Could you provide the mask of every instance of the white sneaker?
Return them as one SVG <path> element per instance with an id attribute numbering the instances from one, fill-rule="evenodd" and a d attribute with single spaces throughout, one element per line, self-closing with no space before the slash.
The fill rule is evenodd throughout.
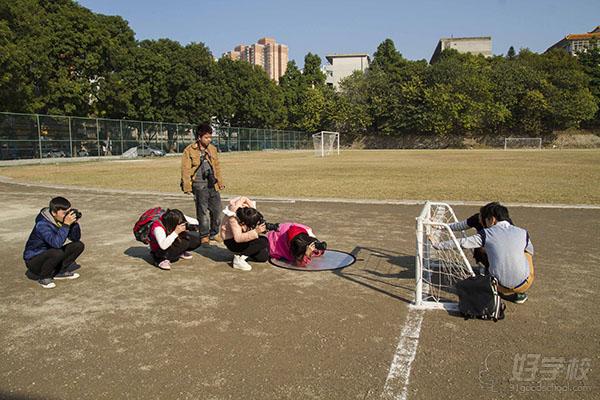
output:
<path id="1" fill-rule="evenodd" d="M 232 266 L 233 268 L 238 269 L 244 271 L 250 271 L 252 268 L 250 264 L 246 262 L 247 256 L 241 255 L 234 255 Z"/>
<path id="2" fill-rule="evenodd" d="M 46 279 L 42 279 L 38 280 L 39 284 L 44 288 L 49 289 L 56 287 L 56 284 L 54 283 L 52 278 L 44 278 Z"/>
<path id="3" fill-rule="evenodd" d="M 158 265 L 159 268 L 165 270 L 170 270 L 171 268 L 171 264 L 169 260 L 162 260 Z"/>

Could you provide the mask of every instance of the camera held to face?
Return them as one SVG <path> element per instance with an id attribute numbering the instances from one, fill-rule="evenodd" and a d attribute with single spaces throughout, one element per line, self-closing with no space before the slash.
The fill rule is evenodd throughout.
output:
<path id="1" fill-rule="evenodd" d="M 76 220 L 78 220 L 82 217 L 82 213 L 77 209 L 73 208 L 68 212 L 75 216 Z"/>
<path id="2" fill-rule="evenodd" d="M 265 224 L 267 231 L 277 231 L 279 227 L 279 224 L 277 223 L 271 223 L 265 222 Z"/>
<path id="3" fill-rule="evenodd" d="M 198 232 L 200 231 L 200 226 L 198 225 L 187 223 L 186 224 L 186 229 L 187 231 Z"/>
<path id="4" fill-rule="evenodd" d="M 264 224 L 267 231 L 277 231 L 279 228 L 279 223 L 271 223 L 267 222 L 263 219 L 261 219 L 257 224 L 257 226 Z"/>
<path id="5" fill-rule="evenodd" d="M 315 247 L 317 250 L 321 250 L 323 251 L 327 249 L 327 243 L 324 241 L 315 241 Z"/>

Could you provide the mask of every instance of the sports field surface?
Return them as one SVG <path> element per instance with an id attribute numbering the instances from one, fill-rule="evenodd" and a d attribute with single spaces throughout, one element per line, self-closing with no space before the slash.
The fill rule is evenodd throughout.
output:
<path id="1" fill-rule="evenodd" d="M 343 151 L 341 155 L 322 158 L 315 157 L 313 152 L 269 152 L 221 153 L 221 159 L 226 187 L 224 194 L 299 198 L 333 198 L 395 200 L 399 199 L 477 201 L 499 200 L 504 202 L 527 203 L 600 204 L 600 149 L 590 150 L 544 150 L 540 151 L 468 150 L 399 150 Z M 159 160 L 147 160 L 49 164 L 0 168 L 0 175 L 27 182 L 40 182 L 98 188 L 111 188 L 163 192 L 179 192 L 180 157 L 169 157 Z"/>
<path id="2" fill-rule="evenodd" d="M 0 235 L 3 245 L 0 249 L 0 399 L 364 399 L 551 399 L 597 399 L 600 395 L 600 312 L 596 304 L 600 285 L 600 208 L 510 207 L 513 222 L 528 229 L 535 248 L 536 278 L 525 305 L 507 304 L 505 321 L 464 320 L 444 311 L 418 311 L 411 307 L 414 288 L 415 218 L 423 206 L 284 200 L 258 202 L 258 207 L 269 222 L 296 221 L 309 225 L 333 249 L 352 253 L 358 260 L 350 267 L 335 271 L 301 272 L 254 262 L 250 273 L 231 269 L 232 254 L 219 244 L 196 250 L 193 259 L 175 263 L 169 272 L 152 266 L 148 250 L 133 238 L 131 227 L 142 212 L 157 204 L 194 215 L 194 200 L 177 194 L 179 158 L 161 160 L 87 163 L 1 168 L 0 175 L 15 177 L 15 183 L 0 182 Z M 344 153 L 338 158 L 316 159 L 307 152 L 222 154 L 229 194 L 254 193 L 264 196 L 404 199 L 431 198 L 438 183 L 439 199 L 598 204 L 598 151 L 486 152 L 373 151 Z M 57 282 L 57 287 L 48 291 L 26 277 L 21 253 L 38 211 L 57 195 L 64 195 L 84 214 L 81 223 L 86 249 L 80 259 L 80 279 Z M 484 160 L 511 175 L 512 179 L 487 173 Z M 477 211 L 477 206 L 455 206 L 458 217 L 466 217 Z M 444 171 L 459 176 L 453 169 L 462 171 L 460 181 L 450 182 L 437 176 Z M 507 182 L 498 194 L 483 183 L 499 180 Z M 157 194 L 114 193 L 110 188 L 153 191 Z M 542 175 L 558 186 L 552 188 L 538 182 Z M 51 183 L 74 186 L 68 189 L 51 189 Z M 100 188 L 80 191 L 75 185 Z M 52 170 L 62 178 L 52 180 Z"/>

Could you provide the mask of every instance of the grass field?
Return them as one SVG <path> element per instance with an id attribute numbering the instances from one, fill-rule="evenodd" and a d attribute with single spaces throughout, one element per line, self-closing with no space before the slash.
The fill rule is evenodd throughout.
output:
<path id="1" fill-rule="evenodd" d="M 243 194 L 254 196 L 339 198 L 390 200 L 388 199 L 424 199 L 478 201 L 496 200 L 507 202 L 585 204 L 600 204 L 600 150 L 520 151 L 476 150 L 451 150 L 413 151 L 392 150 L 388 151 L 343 151 L 340 156 L 317 158 L 310 152 L 269 152 L 225 153 L 220 156 L 226 187 L 224 194 Z M 22 181 L 51 183 L 89 187 L 156 191 L 161 192 L 179 192 L 180 157 L 137 161 L 118 161 L 75 163 L 7 167 L 0 169 L 0 174 Z"/>

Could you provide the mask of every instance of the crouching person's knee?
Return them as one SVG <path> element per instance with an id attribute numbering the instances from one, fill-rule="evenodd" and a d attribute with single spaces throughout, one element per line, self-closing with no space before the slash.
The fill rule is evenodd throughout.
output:
<path id="1" fill-rule="evenodd" d="M 74 257 L 79 257 L 82 253 L 84 251 L 85 247 L 84 243 L 80 241 L 75 241 L 77 242 L 72 242 L 68 244 L 65 250 L 68 254 L 73 254 L 76 256 Z"/>
<path id="2" fill-rule="evenodd" d="M 77 242 L 72 242 L 72 245 L 76 251 L 83 252 L 85 248 L 85 247 L 84 243 L 80 241 L 75 241 Z"/>
<path id="3" fill-rule="evenodd" d="M 254 261 L 259 262 L 267 262 L 269 259 L 269 253 L 268 249 L 264 249 L 260 251 L 260 252 L 253 256 Z"/>

